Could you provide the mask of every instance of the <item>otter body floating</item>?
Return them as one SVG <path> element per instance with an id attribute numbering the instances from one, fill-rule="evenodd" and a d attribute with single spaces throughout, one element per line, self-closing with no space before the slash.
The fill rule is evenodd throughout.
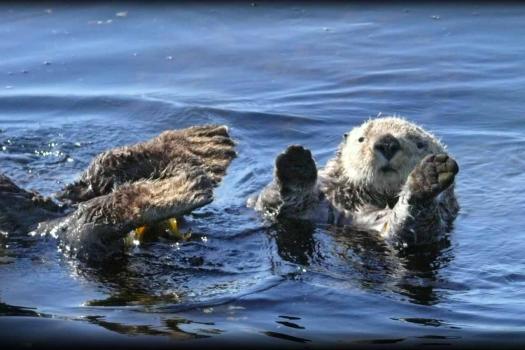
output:
<path id="1" fill-rule="evenodd" d="M 439 239 L 442 233 L 447 232 L 460 209 L 454 193 L 454 179 L 459 169 L 457 163 L 447 154 L 445 146 L 434 136 L 419 126 L 397 117 L 385 117 L 370 120 L 346 133 L 334 158 L 329 161 L 324 169 L 318 171 L 310 151 L 298 145 L 289 146 L 276 160 L 274 180 L 258 195 L 249 199 L 248 205 L 261 212 L 267 218 L 274 221 L 284 218 L 298 218 L 339 225 L 349 225 L 357 229 L 376 232 L 385 238 L 403 244 L 427 243 Z"/>
<path id="2" fill-rule="evenodd" d="M 63 204 L 59 205 L 35 193 L 21 189 L 5 176 L 0 175 L 0 231 L 11 233 L 31 231 L 39 223 L 37 233 L 50 233 L 79 256 L 96 257 L 119 253 L 126 248 L 126 238 L 131 231 L 139 241 L 145 238 L 148 229 L 164 227 L 170 236 L 184 239 L 185 235 L 180 234 L 176 220 L 186 214 L 211 202 L 213 198 L 213 190 L 225 175 L 227 167 L 236 155 L 234 142 L 230 137 L 226 126 L 206 125 L 191 127 L 186 129 L 166 131 L 146 142 L 112 149 L 97 156 L 76 182 L 66 187 L 57 197 Z"/>

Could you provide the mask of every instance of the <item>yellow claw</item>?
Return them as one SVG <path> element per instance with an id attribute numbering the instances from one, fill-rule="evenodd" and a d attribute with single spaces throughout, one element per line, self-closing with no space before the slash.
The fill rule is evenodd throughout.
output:
<path id="1" fill-rule="evenodd" d="M 143 241 L 148 237 L 155 237 L 162 234 L 159 230 L 162 227 L 165 233 L 167 233 L 173 238 L 180 240 L 188 240 L 191 236 L 191 232 L 186 233 L 182 233 L 179 228 L 178 222 L 176 218 L 170 218 L 161 222 L 162 226 L 156 225 L 151 226 L 147 225 L 141 226 L 134 229 L 129 237 L 131 243 L 136 244 Z"/>
<path id="2" fill-rule="evenodd" d="M 180 234 L 177 219 L 175 218 L 171 218 L 167 220 L 168 225 L 169 229 L 173 234 L 178 235 Z"/>
<path id="3" fill-rule="evenodd" d="M 134 230 L 136 239 L 140 240 L 138 241 L 142 240 L 143 237 L 147 229 L 147 226 L 146 225 L 139 227 L 135 229 Z"/>
<path id="4" fill-rule="evenodd" d="M 184 233 L 180 231 L 178 224 L 178 222 L 176 218 L 171 218 L 167 220 L 166 221 L 166 225 L 167 223 L 168 230 L 172 237 L 177 239 L 180 240 L 188 240 L 191 236 L 191 232 Z"/>

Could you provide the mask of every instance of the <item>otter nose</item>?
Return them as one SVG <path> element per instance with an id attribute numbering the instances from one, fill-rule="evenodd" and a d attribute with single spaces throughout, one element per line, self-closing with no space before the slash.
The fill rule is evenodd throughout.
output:
<path id="1" fill-rule="evenodd" d="M 386 159 L 388 160 L 392 159 L 395 154 L 402 148 L 399 142 L 395 137 L 389 134 L 383 136 L 375 142 L 374 148 L 383 154 Z"/>

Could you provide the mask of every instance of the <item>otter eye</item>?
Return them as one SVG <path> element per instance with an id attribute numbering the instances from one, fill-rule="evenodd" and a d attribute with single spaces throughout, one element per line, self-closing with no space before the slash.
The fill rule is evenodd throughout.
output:
<path id="1" fill-rule="evenodd" d="M 344 139 L 347 139 L 348 135 L 348 133 L 344 133 L 343 137 L 344 135 Z"/>
<path id="2" fill-rule="evenodd" d="M 359 142 L 363 142 L 364 141 L 364 137 L 360 137 L 358 140 Z"/>
<path id="3" fill-rule="evenodd" d="M 420 149 L 424 148 L 426 147 L 426 143 L 422 141 L 420 141 L 416 143 L 417 148 Z"/>

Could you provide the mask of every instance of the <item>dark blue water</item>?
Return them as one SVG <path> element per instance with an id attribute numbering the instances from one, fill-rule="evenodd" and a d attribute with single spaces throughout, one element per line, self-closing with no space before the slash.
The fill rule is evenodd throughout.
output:
<path id="1" fill-rule="evenodd" d="M 0 330 L 2 341 L 20 344 L 121 343 L 132 345 L 200 346 L 219 343 L 291 346 L 392 344 L 396 346 L 490 344 L 516 345 L 525 343 L 525 245 L 524 220 L 525 198 L 525 7 L 516 5 L 330 5 L 272 4 L 247 2 L 228 5 L 207 4 L 107 5 L 0 5 L 0 170 L 22 185 L 49 195 L 76 178 L 97 152 L 149 138 L 164 130 L 205 123 L 226 123 L 237 141 L 239 155 L 216 194 L 216 201 L 187 218 L 194 232 L 191 241 L 178 244 L 159 241 L 136 247 L 122 264 L 87 266 L 64 256 L 52 238 L 2 237 L 0 243 Z M 460 164 L 457 191 L 462 209 L 447 243 L 402 256 L 365 234 L 354 234 L 328 227 L 269 227 L 244 205 L 247 197 L 261 189 L 271 179 L 273 158 L 288 145 L 297 142 L 310 148 L 321 166 L 334 154 L 343 133 L 378 113 L 403 115 L 439 135 Z"/>

